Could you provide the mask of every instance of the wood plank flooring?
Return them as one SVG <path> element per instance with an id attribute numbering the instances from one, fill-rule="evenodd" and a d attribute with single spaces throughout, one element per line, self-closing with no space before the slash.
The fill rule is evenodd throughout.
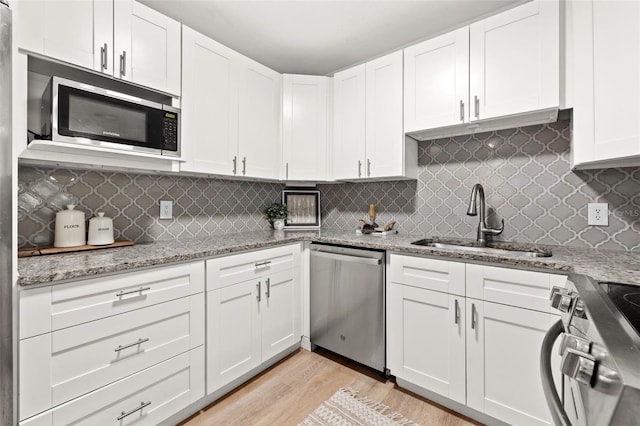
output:
<path id="1" fill-rule="evenodd" d="M 340 388 L 350 386 L 364 396 L 383 403 L 391 409 L 422 425 L 466 426 L 479 424 L 454 412 L 397 387 L 393 381 L 384 379 L 379 373 L 326 351 L 309 352 L 305 350 L 299 350 L 234 391 L 185 421 L 180 425 L 187 426 L 220 425 L 296 425 Z"/>

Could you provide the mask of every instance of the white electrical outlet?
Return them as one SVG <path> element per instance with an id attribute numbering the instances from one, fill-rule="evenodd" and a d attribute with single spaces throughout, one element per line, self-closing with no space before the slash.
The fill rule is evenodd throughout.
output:
<path id="1" fill-rule="evenodd" d="M 173 217 L 172 212 L 173 202 L 169 200 L 161 200 L 160 203 L 160 219 L 172 219 Z"/>
<path id="2" fill-rule="evenodd" d="M 609 214 L 608 207 L 608 203 L 588 203 L 588 225 L 608 226 L 608 220 Z"/>

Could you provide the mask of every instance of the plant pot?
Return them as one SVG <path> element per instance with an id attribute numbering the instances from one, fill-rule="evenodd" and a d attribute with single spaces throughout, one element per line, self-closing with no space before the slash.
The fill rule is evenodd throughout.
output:
<path id="1" fill-rule="evenodd" d="M 285 222 L 284 219 L 277 219 L 273 221 L 273 228 L 276 230 L 280 230 L 284 229 Z"/>

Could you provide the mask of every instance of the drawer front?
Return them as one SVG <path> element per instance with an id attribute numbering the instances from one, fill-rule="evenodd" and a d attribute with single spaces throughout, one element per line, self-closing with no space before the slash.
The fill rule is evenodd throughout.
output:
<path id="1" fill-rule="evenodd" d="M 389 279 L 390 282 L 408 285 L 429 290 L 437 291 L 465 296 L 465 264 L 460 262 L 454 262 L 420 257 L 391 254 L 390 258 Z"/>
<path id="2" fill-rule="evenodd" d="M 252 279 L 261 276 L 293 268 L 300 263 L 300 244 L 289 245 L 234 255 L 207 260 L 206 266 L 207 270 L 207 291 L 213 290 Z"/>
<path id="3" fill-rule="evenodd" d="M 81 424 L 94 425 L 155 425 L 204 396 L 204 349 L 203 346 L 182 354 L 133 375 L 69 402 L 41 415 L 20 423 L 25 426 Z"/>
<path id="4" fill-rule="evenodd" d="M 466 264 L 467 277 L 466 290 L 467 297 L 546 312 L 553 312 L 549 302 L 550 289 L 554 286 L 564 287 L 567 276 L 539 272 L 472 264 Z"/>
<path id="5" fill-rule="evenodd" d="M 194 348 L 204 344 L 204 293 L 195 295 L 115 316 L 68 328 L 51 333 L 50 344 L 46 351 L 35 354 L 29 352 L 28 339 L 21 343 L 21 371 L 29 371 L 47 365 L 48 375 L 27 376 L 20 381 L 21 407 L 21 418 L 37 413 L 28 410 L 43 408 L 39 401 L 29 401 L 43 392 L 51 395 L 51 401 L 44 409 L 60 404 Z"/>
<path id="6" fill-rule="evenodd" d="M 194 263 L 144 270 L 97 278 L 66 284 L 52 286 L 51 316 L 52 330 L 55 330 L 142 308 L 204 291 L 204 262 L 192 262 Z"/>

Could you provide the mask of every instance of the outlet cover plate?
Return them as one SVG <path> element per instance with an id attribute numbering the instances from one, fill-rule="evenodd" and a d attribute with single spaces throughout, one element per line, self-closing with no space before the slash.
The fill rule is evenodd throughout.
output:
<path id="1" fill-rule="evenodd" d="M 603 226 L 608 226 L 608 220 L 609 214 L 608 207 L 608 203 L 588 203 L 588 225 Z"/>
<path id="2" fill-rule="evenodd" d="M 171 219 L 173 218 L 172 214 L 172 210 L 173 202 L 169 200 L 161 200 L 160 203 L 160 214 L 159 219 Z"/>

